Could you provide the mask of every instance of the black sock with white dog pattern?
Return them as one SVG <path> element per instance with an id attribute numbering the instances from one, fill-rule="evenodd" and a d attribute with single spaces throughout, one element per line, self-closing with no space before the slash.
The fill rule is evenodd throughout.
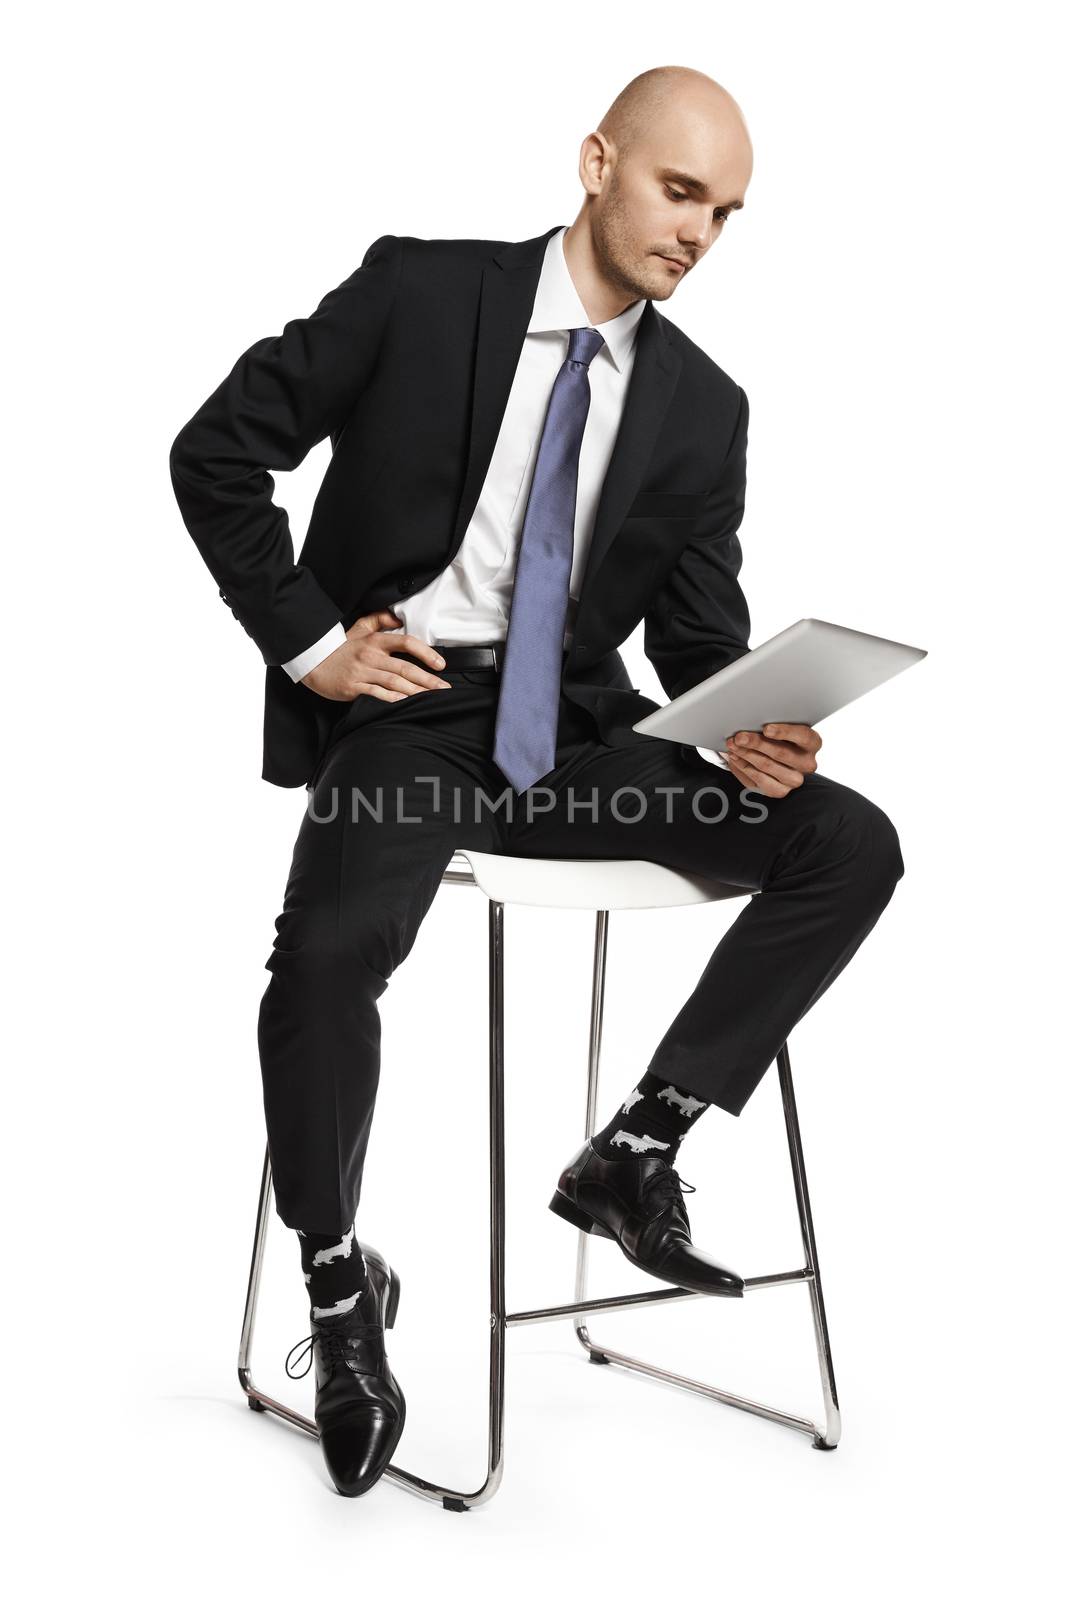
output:
<path id="1" fill-rule="evenodd" d="M 673 1165 L 682 1139 L 695 1120 L 707 1109 L 709 1102 L 702 1101 L 687 1090 L 678 1088 L 659 1076 L 647 1072 L 626 1098 L 613 1119 L 592 1137 L 592 1145 L 597 1154 L 608 1159 L 634 1158 L 654 1154 Z"/>
<path id="2" fill-rule="evenodd" d="M 341 1236 L 310 1233 L 297 1229 L 304 1277 L 310 1300 L 313 1319 L 322 1320 L 348 1313 L 354 1309 L 367 1285 L 366 1263 L 354 1234 L 354 1222 L 347 1232 Z"/>

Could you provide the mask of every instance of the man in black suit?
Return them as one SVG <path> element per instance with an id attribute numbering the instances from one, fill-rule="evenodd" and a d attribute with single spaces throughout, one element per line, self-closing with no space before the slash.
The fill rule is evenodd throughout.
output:
<path id="1" fill-rule="evenodd" d="M 404 1400 L 384 1353 L 400 1287 L 395 1271 L 353 1232 L 379 1071 L 378 997 L 408 952 L 457 846 L 545 857 L 641 857 L 753 890 L 624 1105 L 563 1170 L 551 1208 L 577 1226 L 613 1236 L 631 1261 L 662 1280 L 714 1294 L 740 1294 L 742 1279 L 693 1245 L 675 1158 L 684 1133 L 711 1103 L 737 1116 L 791 1029 L 844 967 L 877 921 L 904 869 L 895 828 L 863 795 L 816 772 L 817 732 L 794 723 L 738 732 L 716 769 L 693 748 L 635 733 L 631 725 L 656 704 L 633 689 L 618 648 L 642 622 L 646 652 L 671 699 L 748 651 L 749 614 L 738 580 L 748 415 L 746 393 L 656 308 L 705 255 L 745 198 L 752 150 L 737 103 L 705 74 L 673 66 L 644 73 L 625 88 L 580 149 L 584 201 L 574 222 L 518 243 L 383 236 L 313 313 L 252 346 L 173 441 L 170 470 L 182 515 L 225 600 L 267 662 L 264 778 L 309 789 L 259 1019 L 260 1056 L 278 1215 L 297 1232 L 311 1304 L 317 1416 L 326 1463 L 341 1493 L 362 1494 L 384 1472 L 404 1425 Z M 292 469 L 326 436 L 333 448 L 298 562 L 269 469 Z"/>

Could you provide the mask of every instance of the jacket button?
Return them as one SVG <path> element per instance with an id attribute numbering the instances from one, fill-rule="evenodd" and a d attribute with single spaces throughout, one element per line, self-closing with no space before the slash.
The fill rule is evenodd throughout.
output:
<path id="1" fill-rule="evenodd" d="M 414 586 L 413 580 L 409 579 L 404 579 L 399 582 L 398 586 L 399 590 L 402 594 L 406 594 L 410 592 Z"/>

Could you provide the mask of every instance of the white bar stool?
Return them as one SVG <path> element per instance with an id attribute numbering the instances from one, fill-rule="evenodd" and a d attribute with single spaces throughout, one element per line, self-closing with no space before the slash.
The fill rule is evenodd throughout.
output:
<path id="1" fill-rule="evenodd" d="M 680 872 L 643 860 L 554 860 L 457 850 L 442 881 L 478 887 L 489 899 L 490 1324 L 488 1457 L 485 1481 L 472 1491 L 443 1487 L 391 1463 L 384 1476 L 451 1511 L 465 1511 L 490 1499 L 501 1483 L 503 1460 L 505 1338 L 509 1327 L 559 1320 L 573 1320 L 576 1335 L 594 1363 L 622 1366 L 808 1434 L 817 1449 L 832 1450 L 839 1441 L 841 1425 L 788 1051 L 783 1043 L 777 1062 L 804 1259 L 802 1268 L 746 1279 L 744 1291 L 802 1282 L 808 1287 L 825 1408 L 825 1423 L 815 1422 L 655 1366 L 593 1341 L 585 1317 L 651 1303 L 713 1298 L 679 1287 L 585 1300 L 587 1235 L 578 1231 L 575 1300 L 570 1303 L 511 1313 L 505 1310 L 504 983 L 504 908 L 507 903 L 596 910 L 585 1137 L 595 1131 L 609 917 L 611 911 L 675 906 L 747 896 L 751 891 Z M 272 1179 L 269 1152 L 265 1155 L 239 1354 L 238 1377 L 252 1410 L 271 1412 L 317 1437 L 315 1422 L 255 1386 L 250 1367 L 255 1317 L 271 1207 Z"/>

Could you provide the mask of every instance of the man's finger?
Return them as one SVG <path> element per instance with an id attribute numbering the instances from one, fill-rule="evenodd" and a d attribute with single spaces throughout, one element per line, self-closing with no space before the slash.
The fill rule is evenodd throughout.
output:
<path id="1" fill-rule="evenodd" d="M 772 798 L 780 798 L 789 792 L 785 785 L 760 772 L 748 762 L 735 755 L 730 756 L 730 771 L 749 787 Z"/>
<path id="2" fill-rule="evenodd" d="M 349 635 L 355 633 L 361 634 L 379 631 L 403 626 L 402 622 L 389 610 L 384 610 L 359 617 L 347 631 Z"/>
<path id="3" fill-rule="evenodd" d="M 746 752 L 745 759 L 752 768 L 767 775 L 788 789 L 799 787 L 803 780 L 803 772 L 794 766 L 761 752 Z"/>
<path id="4" fill-rule="evenodd" d="M 784 787 L 756 769 L 750 762 L 742 758 L 735 752 L 727 752 L 731 771 L 745 783 L 761 792 L 770 794 L 771 790 L 762 786 L 768 784 L 778 788 Z"/>
<path id="5" fill-rule="evenodd" d="M 815 770 L 814 756 L 808 750 L 802 750 L 782 741 L 769 741 L 754 733 L 748 732 L 735 737 L 728 747 L 752 762 L 762 770 L 769 771 L 794 786 L 790 779 L 796 775 Z"/>
<path id="6" fill-rule="evenodd" d="M 762 731 L 769 738 L 792 742 L 809 751 L 817 752 L 823 741 L 818 732 L 809 725 L 785 723 L 770 723 L 763 725 Z"/>
<path id="7" fill-rule="evenodd" d="M 406 696 L 391 691 L 381 686 L 367 682 L 360 686 L 359 693 L 365 696 L 390 702 L 394 702 Z"/>
<path id="8" fill-rule="evenodd" d="M 405 693 L 414 692 L 409 688 L 401 686 L 415 685 L 420 688 L 437 690 L 451 687 L 449 680 L 426 672 L 413 664 L 398 662 L 395 667 L 387 669 L 369 668 L 363 670 L 376 673 L 375 681 L 386 683 L 391 687 Z"/>
<path id="9" fill-rule="evenodd" d="M 414 635 L 400 634 L 381 641 L 381 648 L 385 653 L 401 652 L 412 655 L 425 662 L 428 666 L 440 668 L 446 664 L 445 658 L 427 642 Z"/>

